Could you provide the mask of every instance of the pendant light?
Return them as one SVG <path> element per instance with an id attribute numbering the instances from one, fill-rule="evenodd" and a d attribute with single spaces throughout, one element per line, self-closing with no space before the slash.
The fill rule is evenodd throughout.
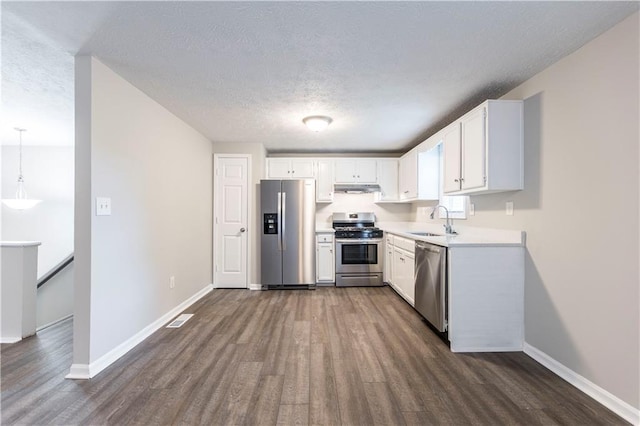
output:
<path id="1" fill-rule="evenodd" d="M 41 202 L 41 200 L 31 199 L 28 198 L 24 185 L 24 180 L 22 172 L 22 133 L 27 129 L 17 128 L 14 129 L 19 132 L 19 173 L 17 183 L 17 188 L 14 199 L 2 199 L 2 203 L 6 205 L 7 207 L 18 210 L 23 210 L 31 208 Z"/>

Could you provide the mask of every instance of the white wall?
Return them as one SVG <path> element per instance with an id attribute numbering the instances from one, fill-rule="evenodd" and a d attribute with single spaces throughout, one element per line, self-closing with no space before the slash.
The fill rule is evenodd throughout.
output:
<path id="1" fill-rule="evenodd" d="M 411 221 L 413 217 L 411 204 L 403 203 L 387 203 L 375 204 L 374 199 L 374 194 L 353 194 L 335 193 L 333 202 L 329 204 L 316 204 L 316 221 L 319 226 L 331 227 L 331 216 L 333 212 L 374 212 L 376 216 L 376 221 L 382 222 L 405 221 Z"/>
<path id="2" fill-rule="evenodd" d="M 640 374 L 639 215 L 639 46 L 638 13 L 516 88 L 503 98 L 525 100 L 525 187 L 524 191 L 471 197 L 476 213 L 464 225 L 526 230 L 527 234 L 526 289 L 526 342 L 633 406 L 640 409 Z M 509 199 L 515 204 L 514 216 L 505 216 L 505 203 Z"/>
<path id="3" fill-rule="evenodd" d="M 208 140 L 93 57 L 76 57 L 76 237 L 74 349 L 74 364 L 88 364 L 94 362 L 211 283 L 212 193 L 212 145 Z M 94 216 L 95 197 L 110 197 L 112 201 L 112 216 Z M 169 276 L 175 276 L 176 288 L 169 289 Z"/>
<path id="4" fill-rule="evenodd" d="M 52 147 L 38 146 L 23 146 L 23 171 L 28 197 L 44 200 L 32 209 L 21 211 L 11 209 L 2 204 L 2 240 L 21 240 L 42 241 L 38 254 L 38 277 L 42 276 L 66 257 L 73 251 L 74 189 L 74 146 L 56 146 Z M 18 171 L 18 146 L 2 146 L 1 166 L 2 198 L 14 198 Z M 27 139 L 29 132 L 24 133 L 23 141 Z"/>
<path id="5" fill-rule="evenodd" d="M 37 290 L 36 307 L 36 325 L 39 329 L 44 326 L 50 325 L 73 314 L 74 300 L 74 264 L 72 263 L 53 277 Z"/>
<path id="6" fill-rule="evenodd" d="M 213 151 L 217 154 L 251 154 L 252 168 L 251 173 L 252 179 L 249 196 L 251 200 L 251 210 L 249 213 L 249 218 L 253 218 L 253 227 L 252 238 L 249 246 L 251 263 L 249 266 L 249 284 L 258 284 L 260 279 L 260 264 L 261 260 L 260 253 L 261 229 L 262 225 L 260 221 L 260 193 L 259 186 L 260 180 L 264 178 L 266 150 L 262 144 L 252 143 L 221 143 L 217 142 L 213 144 Z"/>

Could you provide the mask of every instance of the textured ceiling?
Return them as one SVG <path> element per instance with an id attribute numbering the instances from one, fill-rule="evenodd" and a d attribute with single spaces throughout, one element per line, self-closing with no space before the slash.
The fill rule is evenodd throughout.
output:
<path id="1" fill-rule="evenodd" d="M 485 99 L 499 96 L 576 49 L 638 9 L 636 2 L 219 2 L 2 2 L 2 142 L 16 143 L 15 125 L 29 128 L 24 143 L 48 145 L 73 144 L 73 54 L 93 55 L 211 140 L 218 142 L 261 142 L 271 151 L 402 151 Z M 327 131 L 313 134 L 301 124 L 302 117 L 319 114 L 332 116 L 334 121 Z"/>

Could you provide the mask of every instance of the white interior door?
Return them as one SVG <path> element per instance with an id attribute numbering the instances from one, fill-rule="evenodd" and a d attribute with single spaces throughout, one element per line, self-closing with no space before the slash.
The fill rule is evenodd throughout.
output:
<path id="1" fill-rule="evenodd" d="M 250 162 L 249 155 L 215 154 L 214 159 L 215 176 L 214 197 L 214 288 L 248 288 L 248 237 L 249 233 L 248 224 L 248 197 Z"/>

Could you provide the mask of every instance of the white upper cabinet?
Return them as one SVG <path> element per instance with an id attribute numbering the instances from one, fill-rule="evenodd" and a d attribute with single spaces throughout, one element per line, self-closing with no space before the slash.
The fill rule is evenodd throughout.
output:
<path id="1" fill-rule="evenodd" d="M 443 154 L 444 174 L 443 191 L 448 194 L 488 193 L 523 189 L 523 108 L 522 101 L 499 100 L 488 100 L 446 128 L 443 133 Z"/>
<path id="2" fill-rule="evenodd" d="M 418 151 L 416 147 L 401 157 L 399 165 L 399 198 L 402 200 L 406 200 L 417 199 L 418 195 Z"/>
<path id="3" fill-rule="evenodd" d="M 270 179 L 302 179 L 315 178 L 314 173 L 314 159 L 298 158 L 267 158 L 267 177 Z"/>
<path id="4" fill-rule="evenodd" d="M 442 142 L 443 168 L 443 192 L 448 193 L 460 190 L 461 162 L 460 127 L 460 122 L 455 122 L 444 129 L 443 133 Z"/>
<path id="5" fill-rule="evenodd" d="M 441 159 L 441 134 L 433 136 L 418 146 L 418 200 L 439 200 L 440 196 L 440 181 Z"/>
<path id="6" fill-rule="evenodd" d="M 377 174 L 376 159 L 342 159 L 335 162 L 335 183 L 341 184 L 344 183 L 377 183 Z"/>
<path id="7" fill-rule="evenodd" d="M 316 192 L 316 202 L 333 202 L 334 188 L 334 160 L 329 159 L 325 160 L 317 160 Z"/>
<path id="8" fill-rule="evenodd" d="M 385 201 L 398 201 L 398 159 L 382 159 L 377 161 L 378 181 L 382 192 L 376 193 L 376 202 Z"/>

